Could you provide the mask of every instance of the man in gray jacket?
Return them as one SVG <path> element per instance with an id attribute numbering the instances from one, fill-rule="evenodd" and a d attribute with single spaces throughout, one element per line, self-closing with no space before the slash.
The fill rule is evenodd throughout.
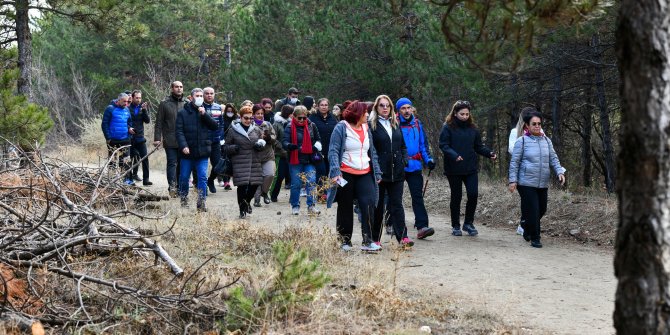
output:
<path id="1" fill-rule="evenodd" d="M 183 84 L 179 81 L 175 81 L 171 83 L 171 94 L 164 99 L 159 105 L 156 120 L 154 132 L 154 146 L 163 146 L 165 150 L 167 163 L 166 166 L 166 172 L 170 195 L 172 197 L 176 197 L 178 188 L 179 164 L 179 152 L 177 140 L 175 135 L 177 114 L 188 100 L 183 95 Z"/>

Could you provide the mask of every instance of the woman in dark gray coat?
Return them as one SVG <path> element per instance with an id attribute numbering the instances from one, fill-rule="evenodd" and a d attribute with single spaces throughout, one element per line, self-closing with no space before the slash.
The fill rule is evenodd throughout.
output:
<path id="1" fill-rule="evenodd" d="M 253 123 L 252 109 L 249 105 L 240 109 L 239 113 L 240 117 L 240 121 L 233 121 L 231 128 L 226 134 L 224 150 L 231 159 L 233 167 L 233 181 L 237 189 L 237 197 L 240 213 L 240 218 L 244 218 L 253 211 L 250 202 L 254 195 L 257 188 L 263 181 L 261 162 L 259 151 L 263 149 L 267 142 L 262 139 L 262 134 L 260 128 Z"/>
<path id="2" fill-rule="evenodd" d="M 547 209 L 548 187 L 550 176 L 550 166 L 554 169 L 561 184 L 565 184 L 565 175 L 566 169 L 562 167 L 550 139 L 544 135 L 541 128 L 542 124 L 542 115 L 535 110 L 524 117 L 524 123 L 528 131 L 515 142 L 509 169 L 509 188 L 510 192 L 518 191 L 521 198 L 521 209 L 524 220 L 524 239 L 531 242 L 532 247 L 541 248 L 540 235 L 540 221 Z"/>

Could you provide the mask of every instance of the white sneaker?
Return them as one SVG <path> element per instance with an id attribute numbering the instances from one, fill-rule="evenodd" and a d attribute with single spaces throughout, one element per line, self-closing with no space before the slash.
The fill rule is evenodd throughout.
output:
<path id="1" fill-rule="evenodd" d="M 308 212 L 309 214 L 318 215 L 320 214 L 320 211 L 314 206 L 309 206 L 308 208 Z"/>
<path id="2" fill-rule="evenodd" d="M 353 249 L 352 245 L 347 243 L 343 243 L 341 246 L 341 250 L 345 251 L 346 252 L 351 251 Z"/>
<path id="3" fill-rule="evenodd" d="M 516 232 L 516 234 L 521 235 L 523 235 L 524 231 L 524 229 L 520 226 L 522 225 L 518 225 Z"/>
<path id="4" fill-rule="evenodd" d="M 370 244 L 364 244 L 361 246 L 361 250 L 363 251 L 370 252 L 376 252 L 381 250 L 383 248 L 373 242 L 368 243 Z"/>
<path id="5" fill-rule="evenodd" d="M 293 207 L 292 210 L 292 214 L 295 215 L 299 215 L 300 211 L 300 208 L 298 207 Z"/>
<path id="6" fill-rule="evenodd" d="M 306 190 L 303 188 L 302 188 L 300 193 L 300 197 L 306 197 L 307 195 Z"/>
<path id="7" fill-rule="evenodd" d="M 218 186 L 220 187 L 224 187 L 225 185 L 226 184 L 222 181 L 220 181 Z"/>

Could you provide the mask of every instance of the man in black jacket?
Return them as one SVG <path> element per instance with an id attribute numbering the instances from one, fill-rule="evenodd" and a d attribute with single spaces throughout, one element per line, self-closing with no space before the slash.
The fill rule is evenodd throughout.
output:
<path id="1" fill-rule="evenodd" d="M 203 106 L 204 101 L 202 88 L 194 88 L 191 93 L 192 101 L 184 105 L 177 115 L 176 124 L 176 139 L 181 155 L 180 165 L 179 188 L 182 207 L 188 207 L 188 203 L 187 199 L 189 187 L 189 175 L 194 168 L 196 170 L 198 195 L 197 208 L 198 212 L 206 212 L 205 200 L 207 195 L 207 175 L 208 161 L 212 148 L 212 142 L 210 136 L 210 130 L 218 130 L 218 123 L 208 114 Z"/>
<path id="2" fill-rule="evenodd" d="M 150 120 L 147 109 L 147 103 L 142 103 L 142 92 L 139 90 L 134 90 L 131 94 L 131 102 L 128 108 L 130 112 L 132 127 L 135 132 L 132 137 L 131 142 L 131 155 L 133 167 L 133 178 L 137 181 L 143 181 L 143 186 L 149 186 L 153 184 L 149 180 L 149 161 L 147 157 L 147 153 L 146 140 L 144 136 L 144 124 L 150 122 Z M 141 180 L 138 175 L 139 165 L 137 164 L 141 160 L 143 177 Z"/>
<path id="3" fill-rule="evenodd" d="M 166 172 L 170 195 L 175 198 L 177 194 L 179 168 L 178 163 L 179 151 L 175 135 L 175 125 L 177 114 L 188 101 L 183 95 L 183 84 L 179 81 L 175 81 L 171 83 L 171 94 L 164 99 L 159 105 L 155 121 L 154 138 L 154 146 L 163 146 L 165 150 L 167 163 L 166 166 Z"/>

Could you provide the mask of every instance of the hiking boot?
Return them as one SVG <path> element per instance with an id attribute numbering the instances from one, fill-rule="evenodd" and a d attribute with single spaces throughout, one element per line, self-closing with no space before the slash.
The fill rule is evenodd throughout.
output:
<path id="1" fill-rule="evenodd" d="M 386 227 L 386 234 L 389 235 L 393 235 L 394 233 L 393 227 L 388 225 Z"/>
<path id="2" fill-rule="evenodd" d="M 172 198 L 177 198 L 178 194 L 176 190 L 172 189 L 171 191 L 169 188 L 168 193 L 169 191 L 169 196 Z"/>
<path id="3" fill-rule="evenodd" d="M 292 214 L 295 215 L 299 215 L 300 211 L 300 208 L 298 207 L 292 207 Z"/>
<path id="4" fill-rule="evenodd" d="M 542 244 L 539 239 L 535 240 L 532 240 L 530 244 L 532 247 L 537 248 L 542 248 Z"/>
<path id="5" fill-rule="evenodd" d="M 135 173 L 132 177 L 133 180 L 136 181 L 142 181 L 142 179 L 136 174 Z"/>
<path id="6" fill-rule="evenodd" d="M 346 252 L 351 251 L 353 248 L 352 244 L 347 242 L 343 242 L 345 243 L 342 243 L 340 249 Z"/>
<path id="7" fill-rule="evenodd" d="M 255 200 L 253 206 L 256 207 L 261 207 L 260 199 L 256 199 L 258 200 Z"/>
<path id="8" fill-rule="evenodd" d="M 188 201 L 186 198 L 182 198 L 180 201 L 182 209 L 183 208 L 189 208 Z"/>
<path id="9" fill-rule="evenodd" d="M 215 187 L 215 185 L 214 180 L 208 180 L 207 183 L 208 188 L 210 193 L 216 193 L 217 191 Z"/>
<path id="10" fill-rule="evenodd" d="M 381 246 L 373 242 L 365 244 L 364 243 L 361 247 L 361 251 L 370 252 L 377 252 L 381 250 L 382 249 Z"/>
<path id="11" fill-rule="evenodd" d="M 461 227 L 453 227 L 452 230 L 452 235 L 455 236 L 462 236 L 462 232 L 460 228 Z"/>
<path id="12" fill-rule="evenodd" d="M 413 240 L 412 240 L 408 237 L 404 237 L 400 242 L 401 246 L 406 247 L 412 247 L 414 244 Z"/>
<path id="13" fill-rule="evenodd" d="M 268 194 L 266 193 L 262 193 L 261 195 L 263 199 L 263 202 L 266 204 L 270 204 L 271 202 L 271 200 Z"/>
<path id="14" fill-rule="evenodd" d="M 207 209 L 205 205 L 204 204 L 202 205 L 197 207 L 197 212 L 207 212 Z"/>
<path id="15" fill-rule="evenodd" d="M 320 211 L 313 205 L 308 207 L 308 212 L 309 214 L 318 215 L 320 214 Z"/>
<path id="16" fill-rule="evenodd" d="M 429 227 L 424 227 L 420 229 L 419 230 L 417 234 L 417 239 L 423 239 L 427 237 L 432 236 L 434 233 L 434 229 Z"/>
<path id="17" fill-rule="evenodd" d="M 521 235 L 525 234 L 524 233 L 524 230 L 521 225 L 518 225 L 517 229 L 516 230 L 516 234 Z"/>
<path id="18" fill-rule="evenodd" d="M 478 235 L 478 231 L 475 229 L 474 225 L 470 224 L 464 224 L 463 226 L 463 230 L 467 232 L 469 236 L 476 236 Z"/>
<path id="19" fill-rule="evenodd" d="M 145 181 L 143 181 L 143 186 L 150 186 L 154 184 L 150 181 L 148 180 L 147 180 Z"/>
<path id="20" fill-rule="evenodd" d="M 224 190 L 228 191 L 232 189 L 229 182 L 225 182 L 227 183 L 224 183 Z"/>

